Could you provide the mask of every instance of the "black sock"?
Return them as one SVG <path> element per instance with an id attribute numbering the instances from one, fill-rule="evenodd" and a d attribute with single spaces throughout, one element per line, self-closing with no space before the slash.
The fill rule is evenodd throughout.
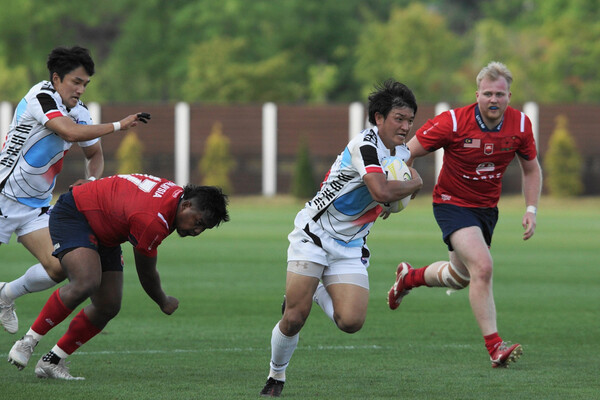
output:
<path id="1" fill-rule="evenodd" d="M 52 363 L 57 365 L 60 361 L 62 359 L 52 351 L 50 351 L 45 355 L 42 357 L 43 361 Z"/>

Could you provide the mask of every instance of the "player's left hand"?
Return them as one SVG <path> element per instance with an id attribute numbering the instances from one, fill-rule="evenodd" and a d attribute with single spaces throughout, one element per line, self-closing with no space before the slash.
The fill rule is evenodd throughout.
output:
<path id="1" fill-rule="evenodd" d="M 392 214 L 384 209 L 380 214 L 380 217 L 385 220 L 386 219 Z"/>
<path id="2" fill-rule="evenodd" d="M 178 299 L 174 297 L 170 296 L 166 296 L 166 298 L 165 303 L 160 306 L 162 312 L 163 312 L 168 315 L 170 315 L 174 313 L 178 307 L 179 303 Z"/>
<path id="3" fill-rule="evenodd" d="M 523 240 L 527 240 L 533 236 L 535 231 L 536 225 L 536 216 L 535 214 L 530 212 L 526 212 L 524 216 L 523 215 L 522 225 L 525 230 L 524 234 L 523 235 Z"/>

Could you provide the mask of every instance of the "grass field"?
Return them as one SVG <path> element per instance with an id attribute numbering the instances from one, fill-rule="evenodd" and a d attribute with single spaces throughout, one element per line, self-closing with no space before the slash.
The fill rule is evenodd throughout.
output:
<path id="1" fill-rule="evenodd" d="M 508 369 L 492 369 L 475 321 L 470 310 L 466 290 L 447 296 L 443 289 L 420 288 L 413 291 L 396 311 L 388 310 L 384 296 L 393 282 L 396 264 L 403 259 L 418 267 L 447 257 L 427 196 L 412 202 L 407 211 L 377 223 L 368 239 L 372 254 L 370 271 L 371 296 L 367 321 L 361 332 L 351 335 L 340 332 L 316 306 L 301 334 L 299 345 L 289 366 L 283 399 L 600 399 L 600 250 L 600 198 L 564 202 L 543 198 L 539 208 L 537 233 L 530 241 L 522 242 L 520 222 L 524 208 L 521 198 L 507 198 L 500 203 L 500 217 L 492 248 L 495 261 L 494 286 L 500 333 L 506 340 L 521 342 L 525 351 L 520 360 Z M 1 364 L 0 399 L 256 399 L 268 373 L 271 330 L 280 317 L 280 306 L 284 288 L 287 239 L 295 215 L 302 203 L 286 198 L 269 199 L 232 199 L 230 222 L 195 239 L 169 237 L 159 250 L 159 269 L 165 290 L 180 299 L 180 308 L 173 316 L 165 316 L 143 291 L 136 277 L 130 245 L 123 245 L 126 262 L 123 311 L 97 336 L 70 357 L 72 374 L 85 376 L 87 380 L 70 382 L 37 379 L 32 369 L 40 356 L 50 349 L 66 329 L 68 320 L 50 332 L 38 346 L 28 367 L 22 372 L 5 362 Z M 17 335 L 0 332 L 0 356 L 5 360 L 11 345 L 27 331 L 51 291 L 24 296 L 16 302 L 21 325 Z M 11 280 L 22 274 L 34 259 L 13 239 L 12 244 L 0 246 L 2 280 Z"/>

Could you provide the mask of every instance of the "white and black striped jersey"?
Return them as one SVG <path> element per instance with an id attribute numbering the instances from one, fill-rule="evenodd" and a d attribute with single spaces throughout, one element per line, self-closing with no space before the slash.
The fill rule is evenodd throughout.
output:
<path id="1" fill-rule="evenodd" d="M 46 128 L 45 124 L 52 118 L 67 116 L 72 119 L 75 123 L 87 125 L 92 124 L 90 113 L 81 100 L 74 108 L 69 109 L 64 105 L 60 96 L 49 81 L 42 81 L 31 88 L 24 98 L 20 101 L 16 109 L 4 144 L 0 153 L 0 182 L 3 194 L 12 199 L 34 208 L 47 207 L 50 203 L 57 176 L 62 169 L 63 157 L 73 144 L 64 140 L 54 132 Z M 95 139 L 78 143 L 82 148 L 95 144 L 99 139 Z"/>
<path id="2" fill-rule="evenodd" d="M 380 163 L 383 158 L 391 156 L 390 150 L 386 148 L 378 134 L 377 126 L 363 131 L 357 137 L 350 141 L 331 167 L 324 180 L 319 191 L 305 206 L 304 211 L 330 235 L 342 245 L 351 247 L 362 246 L 365 238 L 374 222 L 382 211 L 382 207 L 372 198 L 368 189 L 363 180 L 365 174 L 373 172 L 384 173 Z M 405 161 L 410 157 L 410 153 L 406 145 L 395 147 L 395 155 Z"/>

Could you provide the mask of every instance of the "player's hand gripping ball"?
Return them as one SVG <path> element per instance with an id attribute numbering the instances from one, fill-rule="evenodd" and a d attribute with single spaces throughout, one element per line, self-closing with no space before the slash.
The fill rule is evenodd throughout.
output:
<path id="1" fill-rule="evenodd" d="M 391 156 L 392 157 L 387 157 L 382 160 L 382 167 L 388 181 L 395 180 L 407 181 L 412 179 L 412 177 L 409 168 L 404 161 L 397 157 Z M 411 199 L 411 194 L 397 201 L 389 203 L 382 203 L 384 210 L 389 213 L 396 213 L 405 209 L 408 205 Z"/>

